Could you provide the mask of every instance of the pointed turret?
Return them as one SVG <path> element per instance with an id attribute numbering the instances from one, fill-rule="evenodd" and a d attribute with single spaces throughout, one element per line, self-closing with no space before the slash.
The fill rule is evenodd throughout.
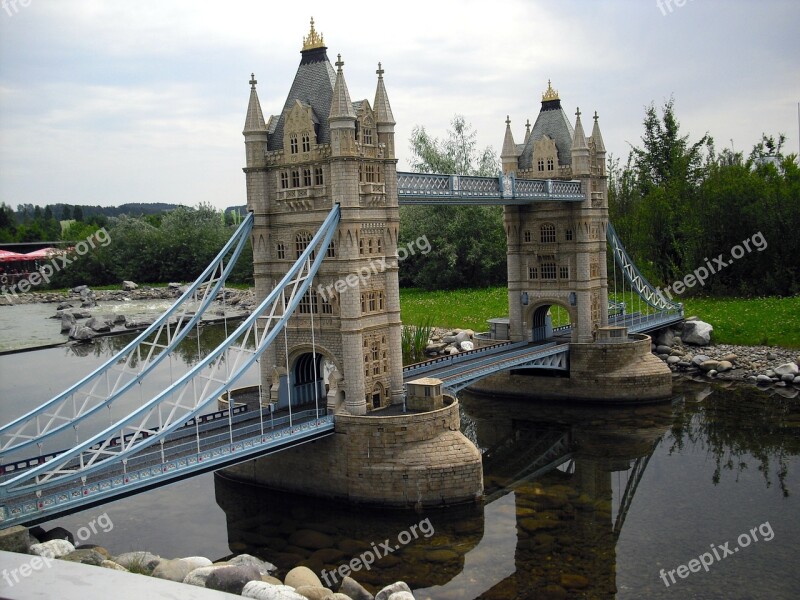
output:
<path id="1" fill-rule="evenodd" d="M 265 156 L 265 152 L 268 140 L 268 134 L 264 119 L 262 110 L 256 90 L 257 81 L 251 72 L 251 78 L 249 82 L 251 88 L 249 101 L 243 133 L 245 138 L 246 150 L 246 161 L 247 167 L 255 167 L 264 166 Z"/>
<path id="2" fill-rule="evenodd" d="M 385 151 L 386 158 L 394 158 L 394 131 L 395 121 L 385 87 L 383 77 L 384 71 L 380 62 L 376 71 L 378 79 L 374 103 L 374 107 L 379 143 L 384 145 Z"/>
<path id="3" fill-rule="evenodd" d="M 580 116 L 581 114 L 579 107 L 576 111 L 576 121 L 572 143 L 571 156 L 572 154 L 572 172 L 573 176 L 585 176 L 590 174 L 589 165 L 589 150 L 585 134 L 582 125 Z"/>
<path id="4" fill-rule="evenodd" d="M 599 119 L 597 112 L 595 110 L 594 117 L 594 123 L 591 137 L 595 147 L 595 161 L 600 170 L 601 175 L 606 175 L 606 151 L 598 123 Z"/>
<path id="5" fill-rule="evenodd" d="M 526 122 L 526 131 L 523 144 L 527 144 L 531 134 L 531 124 L 529 119 L 527 119 Z"/>
<path id="6" fill-rule="evenodd" d="M 342 67 L 344 63 L 341 59 L 341 54 L 339 54 L 336 64 L 337 70 L 329 116 L 329 121 L 333 127 L 333 121 L 346 120 L 350 120 L 354 121 L 356 118 L 349 92 L 344 77 Z"/>
<path id="7" fill-rule="evenodd" d="M 509 116 L 507 116 L 505 134 L 501 154 L 502 169 L 504 173 L 516 172 L 517 168 L 517 150 L 510 125 L 511 121 Z"/>

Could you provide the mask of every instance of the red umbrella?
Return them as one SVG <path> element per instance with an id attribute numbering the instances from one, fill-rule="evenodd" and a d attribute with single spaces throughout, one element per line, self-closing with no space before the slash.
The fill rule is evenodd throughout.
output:
<path id="1" fill-rule="evenodd" d="M 4 262 L 21 261 L 28 260 L 26 255 L 10 251 L 4 250 L 0 250 L 0 262 Z"/>

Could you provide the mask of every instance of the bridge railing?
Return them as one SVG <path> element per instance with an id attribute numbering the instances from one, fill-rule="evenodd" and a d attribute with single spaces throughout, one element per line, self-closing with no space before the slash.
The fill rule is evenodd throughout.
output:
<path id="1" fill-rule="evenodd" d="M 515 346 L 524 346 L 527 342 L 519 342 L 503 341 L 496 344 L 461 352 L 455 355 L 440 356 L 417 363 L 406 366 L 403 369 L 404 377 L 418 373 L 422 373 L 436 368 L 444 363 L 449 364 L 454 364 L 465 360 L 469 360 L 477 355 L 490 355 L 505 351 Z"/>

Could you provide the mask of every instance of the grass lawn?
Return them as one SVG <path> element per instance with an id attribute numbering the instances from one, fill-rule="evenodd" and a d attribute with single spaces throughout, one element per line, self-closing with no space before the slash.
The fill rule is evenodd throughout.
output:
<path id="1" fill-rule="evenodd" d="M 713 339 L 717 343 L 748 345 L 769 345 L 800 349 L 800 296 L 786 298 L 726 299 L 707 298 L 683 299 L 686 316 L 695 316 L 714 325 Z M 478 331 L 487 331 L 487 318 L 508 316 L 508 298 L 506 287 L 427 292 L 419 289 L 401 289 L 401 316 L 405 324 L 421 325 L 428 320 L 436 327 L 469 328 Z"/>

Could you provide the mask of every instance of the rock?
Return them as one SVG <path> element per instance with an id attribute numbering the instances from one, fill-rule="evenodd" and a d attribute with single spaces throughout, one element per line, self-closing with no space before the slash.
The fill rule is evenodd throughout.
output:
<path id="1" fill-rule="evenodd" d="M 796 385 L 800 385 L 800 376 L 798 376 L 793 379 L 793 384 Z"/>
<path id="2" fill-rule="evenodd" d="M 687 321 L 684 326 L 684 330 L 682 336 L 682 341 L 685 343 L 700 346 L 705 346 L 709 344 L 711 340 L 711 335 L 713 331 L 713 327 L 709 324 L 698 320 L 696 321 Z"/>
<path id="3" fill-rule="evenodd" d="M 122 290 L 125 291 L 132 291 L 138 288 L 138 285 L 132 281 L 127 280 L 122 282 Z"/>
<path id="4" fill-rule="evenodd" d="M 0 550 L 24 554 L 29 554 L 31 543 L 39 543 L 32 535 L 30 530 L 23 526 L 17 525 L 0 529 Z"/>
<path id="5" fill-rule="evenodd" d="M 226 562 L 232 565 L 245 565 L 252 566 L 258 569 L 259 573 L 262 575 L 269 575 L 277 571 L 277 567 L 271 563 L 267 562 L 248 554 L 240 554 Z M 200 566 L 207 566 L 205 565 L 197 565 Z"/>
<path id="6" fill-rule="evenodd" d="M 251 581 L 246 584 L 241 593 L 242 597 L 258 600 L 306 600 L 305 597 L 295 592 L 293 588 L 283 585 L 274 585 L 260 581 Z"/>
<path id="7" fill-rule="evenodd" d="M 719 360 L 723 361 L 726 361 L 731 363 L 735 363 L 739 360 L 737 355 L 733 353 L 729 353 L 724 356 Z"/>
<path id="8" fill-rule="evenodd" d="M 790 373 L 788 373 L 781 376 L 781 380 L 784 382 L 789 383 L 793 383 L 795 376 Z"/>
<path id="9" fill-rule="evenodd" d="M 449 346 L 449 347 L 445 349 L 445 354 L 454 355 L 459 353 L 459 349 L 454 346 Z"/>
<path id="10" fill-rule="evenodd" d="M 329 596 L 333 594 L 332 590 L 326 588 L 311 586 L 302 586 L 295 589 L 295 592 L 308 600 L 326 600 Z"/>
<path id="11" fill-rule="evenodd" d="M 83 544 L 76 546 L 76 550 L 84 550 L 89 549 L 94 550 L 102 555 L 106 559 L 110 559 L 111 556 L 108 550 L 104 547 L 99 545 L 93 544 Z"/>
<path id="12" fill-rule="evenodd" d="M 709 360 L 704 361 L 699 365 L 700 369 L 707 372 L 713 370 L 717 370 L 718 368 L 719 362 L 710 358 Z"/>
<path id="13" fill-rule="evenodd" d="M 700 367 L 705 361 L 712 360 L 708 356 L 700 354 L 691 359 L 691 364 L 697 367 Z"/>
<path id="14" fill-rule="evenodd" d="M 680 361 L 677 363 L 677 367 L 683 369 L 687 369 L 693 365 L 689 362 L 685 361 Z"/>
<path id="15" fill-rule="evenodd" d="M 670 365 L 676 365 L 681 362 L 681 358 L 678 356 L 668 356 L 666 362 Z"/>
<path id="16" fill-rule="evenodd" d="M 716 376 L 718 373 L 718 371 L 714 369 L 711 370 L 707 372 L 708 377 L 716 377 Z"/>
<path id="17" fill-rule="evenodd" d="M 246 584 L 252 581 L 262 583 L 260 579 L 261 575 L 256 567 L 249 565 L 228 565 L 214 570 L 210 573 L 205 582 L 205 588 L 240 595 Z"/>
<path id="18" fill-rule="evenodd" d="M 388 597 L 388 600 L 416 600 L 411 592 L 400 591 L 392 594 Z"/>
<path id="19" fill-rule="evenodd" d="M 160 561 L 152 571 L 151 576 L 161 579 L 178 582 L 183 582 L 187 575 L 197 567 L 193 567 L 188 561 L 181 559 L 177 559 L 169 560 L 165 559 Z"/>
<path id="20" fill-rule="evenodd" d="M 299 566 L 290 570 L 284 579 L 284 584 L 295 589 L 304 586 L 323 587 L 321 582 L 315 573 L 307 567 L 303 566 Z"/>
<path id="21" fill-rule="evenodd" d="M 76 549 L 60 558 L 67 561 L 96 566 L 100 566 L 107 559 L 100 553 L 93 549 Z"/>
<path id="22" fill-rule="evenodd" d="M 726 372 L 732 370 L 733 366 L 732 362 L 725 360 L 723 360 L 718 363 L 717 370 L 719 372 Z"/>
<path id="23" fill-rule="evenodd" d="M 57 306 L 57 311 L 61 311 L 73 308 L 73 304 L 72 304 L 68 302 L 60 302 Z"/>
<path id="24" fill-rule="evenodd" d="M 168 289 L 176 290 L 180 288 L 181 288 L 181 284 L 176 282 L 169 282 L 167 286 Z"/>
<path id="25" fill-rule="evenodd" d="M 776 376 L 776 375 L 775 371 L 771 369 L 767 369 L 766 374 L 767 376 L 771 378 L 775 378 Z"/>
<path id="26" fill-rule="evenodd" d="M 674 331 L 669 328 L 660 332 L 656 337 L 654 341 L 657 346 L 665 346 L 669 347 L 673 346 L 675 338 Z"/>
<path id="27" fill-rule="evenodd" d="M 672 350 L 671 346 L 663 345 L 657 345 L 656 349 L 656 353 L 659 354 L 667 354 L 667 355 L 671 354 Z"/>
<path id="28" fill-rule="evenodd" d="M 61 314 L 61 326 L 60 333 L 69 333 L 76 324 L 76 320 L 73 314 L 66 312 Z"/>
<path id="29" fill-rule="evenodd" d="M 766 354 L 766 359 L 771 361 L 772 360 L 776 360 L 777 358 L 777 356 L 773 353 L 770 351 L 769 350 Z"/>
<path id="30" fill-rule="evenodd" d="M 462 331 L 456 335 L 455 338 L 455 343 L 459 344 L 466 341 L 469 341 L 470 337 L 470 336 L 466 331 Z"/>
<path id="31" fill-rule="evenodd" d="M 772 383 L 772 379 L 766 375 L 760 374 L 756 377 L 756 384 L 759 385 L 771 385 Z"/>
<path id="32" fill-rule="evenodd" d="M 340 593 L 344 594 L 352 600 L 374 600 L 374 596 L 370 593 L 354 579 L 346 575 L 342 581 L 339 591 Z"/>
<path id="33" fill-rule="evenodd" d="M 397 592 L 401 592 L 403 591 L 411 593 L 411 590 L 405 582 L 399 581 L 385 587 L 378 592 L 375 597 L 375 600 L 389 600 L 389 597 Z"/>
<path id="34" fill-rule="evenodd" d="M 69 332 L 69 338 L 74 340 L 83 341 L 91 340 L 96 334 L 93 330 L 83 325 L 75 325 Z"/>
<path id="35" fill-rule="evenodd" d="M 71 289 L 71 292 L 76 294 L 80 294 L 85 291 L 89 289 L 87 285 L 81 285 Z"/>
<path id="36" fill-rule="evenodd" d="M 201 587 L 205 587 L 205 582 L 213 571 L 228 565 L 212 565 L 204 567 L 200 567 L 193 570 L 184 578 L 183 583 L 186 584 L 193 585 Z"/>
<path id="37" fill-rule="evenodd" d="M 115 325 L 124 325 L 127 319 L 126 319 L 125 315 L 121 314 L 120 314 L 113 316 L 112 323 Z"/>
<path id="38" fill-rule="evenodd" d="M 106 559 L 101 562 L 100 567 L 119 571 L 128 572 L 128 569 L 111 560 Z"/>
<path id="39" fill-rule="evenodd" d="M 74 551 L 75 549 L 72 543 L 64 539 L 54 539 L 37 544 L 32 544 L 30 548 L 31 553 L 39 556 L 43 556 L 51 558 L 60 558 Z"/>
<path id="40" fill-rule="evenodd" d="M 442 342 L 446 344 L 451 344 L 456 342 L 456 336 L 454 335 L 446 335 L 442 337 Z"/>
<path id="41" fill-rule="evenodd" d="M 134 551 L 118 555 L 113 560 L 130 571 L 140 573 L 150 574 L 160 561 L 162 560 L 160 556 L 144 551 Z"/>
<path id="42" fill-rule="evenodd" d="M 334 546 L 334 540 L 326 534 L 309 529 L 302 529 L 296 531 L 290 535 L 288 539 L 289 545 L 296 546 L 313 550 L 318 550 L 324 548 L 329 548 Z"/>
<path id="43" fill-rule="evenodd" d="M 786 363 L 774 368 L 775 375 L 782 376 L 790 374 L 794 377 L 800 374 L 800 369 L 797 364 L 790 362 L 791 363 Z"/>
<path id="44" fill-rule="evenodd" d="M 73 534 L 68 530 L 62 527 L 56 527 L 40 534 L 36 537 L 40 542 L 44 542 L 52 540 L 66 540 L 73 544 L 75 542 Z"/>
<path id="45" fill-rule="evenodd" d="M 104 319 L 96 317 L 92 317 L 86 322 L 85 326 L 89 328 L 93 331 L 99 333 L 104 333 L 110 331 L 110 326 L 108 322 Z"/>
<path id="46" fill-rule="evenodd" d="M 471 341 L 464 341 L 460 343 L 460 349 L 463 351 L 469 351 L 474 349 L 474 343 Z"/>

